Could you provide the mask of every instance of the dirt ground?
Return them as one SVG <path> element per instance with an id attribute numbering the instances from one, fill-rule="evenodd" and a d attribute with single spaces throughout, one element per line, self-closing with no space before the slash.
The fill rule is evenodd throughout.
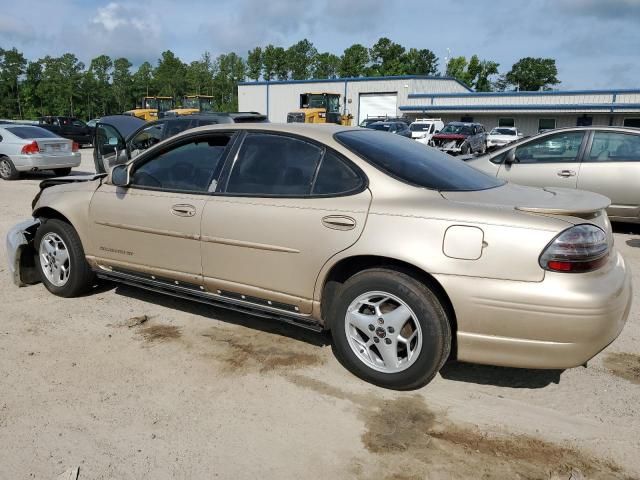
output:
<path id="1" fill-rule="evenodd" d="M 334 359 L 328 337 L 258 319 L 129 288 L 104 285 L 87 297 L 67 300 L 49 295 L 42 285 L 19 289 L 11 283 L 4 260 L 0 267 L 0 479 L 50 479 L 79 466 L 79 479 L 257 478 L 264 479 L 355 479 L 524 478 L 529 479 L 640 478 L 640 304 L 637 291 L 628 324 L 618 339 L 586 367 L 563 371 L 533 371 L 449 363 L 431 384 L 417 392 L 401 393 L 376 388 L 352 376 Z M 9 226 L 30 215 L 30 203 L 43 176 L 32 175 L 16 182 L 0 182 L 0 235 L 3 241 Z M 617 225 L 616 242 L 634 272 L 634 285 L 640 285 L 640 228 Z M 83 150 L 83 164 L 77 171 L 92 171 L 91 150 Z"/>

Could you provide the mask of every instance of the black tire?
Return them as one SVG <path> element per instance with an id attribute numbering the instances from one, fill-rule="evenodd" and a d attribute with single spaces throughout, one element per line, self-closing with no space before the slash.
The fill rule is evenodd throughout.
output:
<path id="1" fill-rule="evenodd" d="M 58 176 L 67 176 L 71 173 L 72 169 L 73 168 L 59 168 L 53 170 L 55 175 Z"/>
<path id="2" fill-rule="evenodd" d="M 95 276 L 85 259 L 85 254 L 80 239 L 75 230 L 70 224 L 58 219 L 46 219 L 38 229 L 34 241 L 34 246 L 36 253 L 36 265 L 42 281 L 45 287 L 53 294 L 62 297 L 68 298 L 78 296 L 88 291 L 94 284 Z M 63 241 L 69 256 L 69 277 L 64 285 L 58 286 L 49 281 L 43 270 L 43 260 L 39 253 L 42 240 L 49 233 L 54 233 Z"/>
<path id="3" fill-rule="evenodd" d="M 10 181 L 11 180 L 15 180 L 19 178 L 20 174 L 16 169 L 13 163 L 9 157 L 3 156 L 0 159 L 0 177 L 4 180 Z"/>
<path id="4" fill-rule="evenodd" d="M 343 365 L 361 379 L 382 387 L 398 390 L 410 390 L 419 388 L 430 382 L 448 359 L 451 347 L 451 331 L 446 312 L 436 294 L 425 284 L 402 272 L 381 268 L 362 271 L 349 278 L 337 292 L 337 297 L 332 303 L 328 317 L 336 355 Z M 347 310 L 351 303 L 361 295 L 374 291 L 382 291 L 393 295 L 400 299 L 414 312 L 422 333 L 422 347 L 414 363 L 404 370 L 392 373 L 379 372 L 356 356 L 349 343 L 345 329 Z"/>
<path id="5" fill-rule="evenodd" d="M 465 142 L 465 143 L 462 144 L 461 149 L 461 153 L 462 155 L 466 155 L 469 153 L 470 149 L 470 148 L 469 144 Z"/>
<path id="6" fill-rule="evenodd" d="M 479 153 L 482 155 L 486 154 L 487 150 L 488 150 L 486 142 L 483 142 L 482 145 L 481 149 Z"/>

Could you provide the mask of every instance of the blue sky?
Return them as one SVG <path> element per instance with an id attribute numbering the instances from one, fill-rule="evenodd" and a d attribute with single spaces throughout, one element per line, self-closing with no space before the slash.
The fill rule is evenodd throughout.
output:
<path id="1" fill-rule="evenodd" d="M 54 0 L 0 0 L 0 48 L 18 47 L 31 59 L 71 51 L 86 63 L 93 57 L 103 53 L 113 56 L 127 56 L 135 65 L 149 59 L 154 65 L 162 50 L 171 49 L 185 62 L 196 59 L 206 50 L 214 55 L 233 51 L 244 56 L 250 47 L 271 44 L 286 46 L 306 37 L 320 50 L 339 54 L 349 45 L 360 42 L 369 48 L 380 36 L 386 36 L 406 47 L 429 48 L 439 57 L 442 68 L 448 48 L 453 56 L 477 54 L 481 57 L 499 62 L 501 72 L 506 72 L 518 58 L 527 56 L 556 58 L 562 83 L 558 88 L 640 88 L 640 0 L 550 0 L 512 1 L 494 0 L 490 2 L 466 0 L 449 1 L 333 0 L 144 0 L 140 1 Z"/>

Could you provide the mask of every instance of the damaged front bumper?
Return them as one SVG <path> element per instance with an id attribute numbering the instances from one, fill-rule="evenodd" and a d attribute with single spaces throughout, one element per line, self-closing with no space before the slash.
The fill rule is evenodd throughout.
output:
<path id="1" fill-rule="evenodd" d="M 24 286 L 40 282 L 40 277 L 35 264 L 35 250 L 33 244 L 35 233 L 41 223 L 39 219 L 32 218 L 16 225 L 9 230 L 6 239 L 6 247 L 10 273 L 14 283 L 18 286 Z"/>
<path id="2" fill-rule="evenodd" d="M 438 139 L 436 140 L 432 140 L 431 143 L 432 146 L 446 153 L 462 153 L 462 146 L 465 142 L 465 140 L 444 140 Z"/>

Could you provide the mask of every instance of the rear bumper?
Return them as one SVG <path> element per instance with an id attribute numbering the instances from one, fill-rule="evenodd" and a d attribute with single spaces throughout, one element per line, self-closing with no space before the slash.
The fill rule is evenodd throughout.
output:
<path id="1" fill-rule="evenodd" d="M 81 157 L 80 153 L 76 152 L 66 155 L 51 155 L 43 154 L 21 155 L 16 155 L 11 157 L 17 171 L 45 170 L 63 168 L 69 168 L 78 167 L 81 161 Z"/>
<path id="2" fill-rule="evenodd" d="M 37 219 L 32 218 L 24 221 L 16 225 L 9 230 L 6 239 L 6 248 L 9 271 L 13 281 L 17 286 L 24 286 L 30 284 L 36 283 L 40 280 L 35 267 L 33 244 L 33 239 L 36 231 L 41 222 Z"/>
<path id="3" fill-rule="evenodd" d="M 546 273 L 543 282 L 521 282 L 440 275 L 436 276 L 449 295 L 456 313 L 458 325 L 457 339 L 458 357 L 460 361 L 502 366 L 530 368 L 563 369 L 583 365 L 614 341 L 622 330 L 630 310 L 632 298 L 631 274 L 620 254 L 614 251 L 609 263 L 600 270 L 585 274 Z"/>

